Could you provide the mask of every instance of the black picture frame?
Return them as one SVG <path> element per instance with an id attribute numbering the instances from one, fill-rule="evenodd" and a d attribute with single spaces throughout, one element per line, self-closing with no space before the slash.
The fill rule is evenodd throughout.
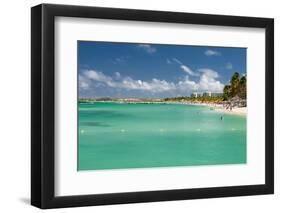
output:
<path id="1" fill-rule="evenodd" d="M 270 194 L 274 193 L 274 20 L 269 18 L 262 18 L 216 15 L 171 12 L 105 8 L 97 7 L 74 6 L 46 4 L 42 4 L 31 8 L 31 125 L 31 204 L 42 209 L 53 208 L 85 206 L 130 203 L 148 202 L 205 198 L 216 198 L 220 197 Z M 206 188 L 153 191 L 121 193 L 84 195 L 62 196 L 57 197 L 54 195 L 55 183 L 54 147 L 55 119 L 55 112 L 54 57 L 54 21 L 57 16 L 70 17 L 93 18 L 107 19 L 175 23 L 209 25 L 246 27 L 255 28 L 264 28 L 266 33 L 265 63 L 266 106 L 265 117 L 265 184 L 258 185 L 232 186 Z"/>

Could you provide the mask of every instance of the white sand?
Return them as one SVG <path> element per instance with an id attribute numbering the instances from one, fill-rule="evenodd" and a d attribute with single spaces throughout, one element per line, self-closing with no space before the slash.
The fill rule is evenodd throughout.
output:
<path id="1" fill-rule="evenodd" d="M 220 107 L 215 107 L 214 109 L 217 111 L 229 114 L 242 115 L 246 115 L 247 113 L 247 107 L 240 107 L 232 108 L 232 110 L 227 109 Z"/>
<path id="2" fill-rule="evenodd" d="M 224 108 L 222 104 L 208 103 L 192 103 L 190 104 L 202 106 L 207 106 L 214 109 L 215 110 L 226 114 L 241 115 L 246 116 L 247 114 L 247 107 L 236 107 L 231 109 L 233 110 L 231 110 Z"/>

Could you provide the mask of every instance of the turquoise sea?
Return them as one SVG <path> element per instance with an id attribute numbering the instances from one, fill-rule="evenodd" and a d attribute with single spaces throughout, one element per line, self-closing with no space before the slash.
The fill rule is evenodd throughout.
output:
<path id="1" fill-rule="evenodd" d="M 242 164 L 246 163 L 246 116 L 232 115 L 226 115 L 211 109 L 205 106 L 201 106 L 174 104 L 138 104 L 116 103 L 104 103 L 97 102 L 93 103 L 79 103 L 79 112 L 78 117 L 79 123 L 78 132 L 78 170 L 90 170 L 113 169 L 136 168 L 167 167 L 184 166 L 212 165 L 235 164 Z"/>

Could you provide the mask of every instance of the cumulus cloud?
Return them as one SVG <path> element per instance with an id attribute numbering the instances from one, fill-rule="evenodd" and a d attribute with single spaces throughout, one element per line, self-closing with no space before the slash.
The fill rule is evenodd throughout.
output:
<path id="1" fill-rule="evenodd" d="M 220 52 L 212 50 L 208 49 L 210 50 L 207 50 L 203 53 L 207 56 L 219 56 L 222 54 Z"/>
<path id="2" fill-rule="evenodd" d="M 161 80 L 154 78 L 150 81 L 145 81 L 132 79 L 131 77 L 125 76 L 126 77 L 121 76 L 119 72 L 115 72 L 115 78 L 106 75 L 101 72 L 94 70 L 87 70 L 83 72 L 83 77 L 82 75 L 79 79 L 79 86 L 82 90 L 84 87 L 85 78 L 89 81 L 103 83 L 99 85 L 107 86 L 112 88 L 116 88 L 130 90 L 136 90 L 149 91 L 154 93 L 177 89 L 173 82 L 168 82 L 164 80 Z"/>
<path id="3" fill-rule="evenodd" d="M 190 80 L 188 76 L 185 76 L 185 78 L 177 83 L 178 88 L 181 92 L 188 91 L 197 91 L 199 88 L 198 82 L 197 84 L 195 81 Z"/>
<path id="4" fill-rule="evenodd" d="M 142 49 L 146 51 L 147 53 L 151 54 L 156 52 L 158 50 L 156 48 L 148 44 L 140 44 L 138 45 L 137 46 L 137 47 Z"/>
<path id="5" fill-rule="evenodd" d="M 88 70 L 90 71 L 86 71 L 84 74 L 87 78 L 88 76 L 88 79 L 94 80 L 106 83 L 112 80 L 112 78 L 103 74 L 104 73 L 93 70 Z"/>
<path id="6" fill-rule="evenodd" d="M 185 77 L 177 82 L 167 82 L 169 81 L 154 78 L 149 81 L 137 80 L 132 78 L 128 76 L 123 76 L 118 72 L 115 73 L 113 77 L 106 75 L 102 72 L 94 70 L 85 70 L 79 77 L 79 88 L 82 90 L 88 89 L 95 86 L 99 86 L 103 87 L 110 88 L 127 91 L 135 91 L 146 92 L 147 96 L 157 93 L 164 93 L 188 95 L 192 92 L 197 91 L 202 92 L 206 91 L 215 92 L 221 92 L 224 86 L 221 82 L 217 80 L 219 76 L 217 72 L 213 70 L 209 69 L 199 69 L 198 72 L 199 79 L 197 82 L 190 79 L 189 77 L 190 73 L 186 72 L 187 74 Z"/>
<path id="7" fill-rule="evenodd" d="M 86 78 L 83 76 L 79 74 L 79 78 L 78 76 L 79 80 L 79 88 L 82 90 L 87 90 L 89 87 L 89 83 L 87 79 L 88 78 Z"/>
<path id="8" fill-rule="evenodd" d="M 219 76 L 217 72 L 211 69 L 200 69 L 199 71 L 203 74 L 200 76 L 199 85 L 199 90 L 203 91 L 218 92 L 222 92 L 224 87 L 224 84 L 223 84 L 219 81 L 217 79 Z"/>
<path id="9" fill-rule="evenodd" d="M 188 76 L 187 76 L 182 80 L 177 83 L 178 89 L 181 91 L 194 91 L 203 92 L 207 91 L 212 92 L 222 92 L 224 87 L 224 84 L 223 84 L 219 81 L 217 79 L 219 76 L 217 72 L 211 69 L 200 69 L 199 71 L 201 74 L 198 82 L 197 82 L 190 80 Z"/>
<path id="10" fill-rule="evenodd" d="M 123 81 L 118 84 L 119 89 L 120 88 L 123 88 L 131 90 L 139 90 L 150 91 L 154 93 L 167 91 L 169 90 L 173 90 L 176 88 L 174 84 L 175 83 L 171 83 L 164 80 L 155 79 L 155 78 L 148 82 L 140 80 L 135 80 L 129 77 L 127 77 L 123 79 Z"/>

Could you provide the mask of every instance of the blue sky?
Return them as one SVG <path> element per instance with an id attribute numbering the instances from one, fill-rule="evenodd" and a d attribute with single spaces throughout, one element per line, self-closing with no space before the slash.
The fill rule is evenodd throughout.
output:
<path id="1" fill-rule="evenodd" d="M 176 45 L 124 43 L 108 42 L 78 41 L 78 61 L 79 83 L 79 97 L 103 97 L 126 98 L 159 98 L 177 96 L 188 96 L 193 92 L 222 92 L 224 85 L 228 83 L 233 73 L 238 72 L 242 75 L 246 75 L 246 48 L 240 48 Z"/>

